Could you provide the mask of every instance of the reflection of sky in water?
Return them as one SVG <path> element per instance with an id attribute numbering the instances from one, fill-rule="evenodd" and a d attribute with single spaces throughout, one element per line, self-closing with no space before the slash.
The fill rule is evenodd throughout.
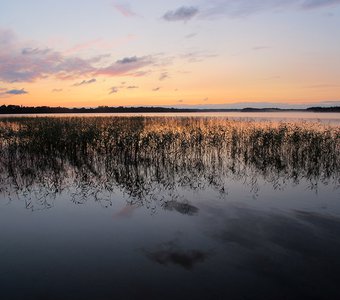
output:
<path id="1" fill-rule="evenodd" d="M 104 117 L 123 117 L 121 116 L 130 117 L 142 116 L 151 117 L 153 116 L 158 117 L 184 117 L 182 116 L 191 117 L 214 117 L 234 119 L 238 120 L 273 121 L 291 121 L 298 122 L 296 121 L 311 122 L 319 122 L 329 124 L 340 124 L 340 117 L 339 113 L 327 113 L 303 112 L 298 112 L 214 112 L 192 113 L 118 113 L 108 113 L 94 114 L 90 113 L 86 114 L 44 114 L 34 115 L 30 114 L 25 116 L 48 117 L 93 117 L 97 116 Z M 24 115 L 17 115 L 13 114 L 11 115 L 0 115 L 0 118 L 21 117 Z"/>
<path id="2" fill-rule="evenodd" d="M 209 192 L 185 192 L 186 200 L 193 208 L 194 213 L 189 215 L 180 210 L 161 209 L 161 203 L 152 215 L 145 207 L 127 206 L 125 197 L 119 193 L 113 195 L 112 207 L 104 208 L 93 201 L 77 205 L 58 195 L 52 210 L 32 211 L 23 209 L 23 203 L 17 200 L 5 205 L 5 198 L 1 199 L 0 221 L 2 246 L 1 253 L 1 278 L 4 298 L 9 295 L 19 299 L 24 293 L 30 300 L 37 297 L 57 299 L 89 299 L 108 296 L 133 297 L 143 296 L 164 297 L 176 297 L 181 296 L 203 298 L 211 295 L 224 297 L 228 295 L 234 299 L 250 295 L 257 300 L 267 296 L 277 299 L 319 296 L 325 299 L 337 295 L 337 280 L 340 274 L 339 243 L 340 223 L 339 192 L 325 187 L 317 194 L 306 189 L 303 194 L 299 186 L 279 192 L 267 189 L 256 199 L 250 198 L 248 189 L 236 188 L 226 199 L 209 197 Z M 20 282 L 20 289 L 14 288 Z M 289 200 L 286 204 L 281 199 Z"/>
<path id="3" fill-rule="evenodd" d="M 266 172 L 254 172 L 254 168 L 248 169 L 238 177 L 216 168 L 214 181 L 211 177 L 197 180 L 202 173 L 184 173 L 186 181 L 179 174 L 170 190 L 162 182 L 162 187 L 140 198 L 138 192 L 133 198 L 124 187 L 130 181 L 111 182 L 110 189 L 97 191 L 96 187 L 101 187 L 101 175 L 84 179 L 82 172 L 76 178 L 70 170 L 56 174 L 63 177 L 71 186 L 51 195 L 38 177 L 43 175 L 50 179 L 53 174 L 41 172 L 25 189 L 13 193 L 8 189 L 3 189 L 0 199 L 0 232 L 1 246 L 0 265 L 1 299 L 58 299 L 75 299 L 150 298 L 229 299 L 337 299 L 340 295 L 337 287 L 340 276 L 340 209 L 337 170 L 331 169 L 332 175 L 327 179 L 321 171 L 310 178 L 301 178 L 297 181 L 273 168 L 268 168 Z M 140 166 L 138 175 L 150 172 L 150 168 Z M 152 191 L 154 186 L 144 182 L 140 186 L 148 185 Z M 158 180 L 168 180 L 170 173 Z M 81 185 L 89 182 L 92 189 Z M 119 174 L 126 174 L 124 166 Z M 147 180 L 148 176 L 136 177 Z M 176 180 L 182 180 L 180 185 Z"/>

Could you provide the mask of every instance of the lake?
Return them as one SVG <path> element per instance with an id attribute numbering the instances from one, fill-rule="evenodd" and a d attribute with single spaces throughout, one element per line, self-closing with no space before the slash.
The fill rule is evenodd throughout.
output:
<path id="1" fill-rule="evenodd" d="M 117 116 L 43 116 L 37 117 L 1 116 L 0 123 L 0 264 L 1 299 L 275 299 L 339 299 L 340 257 L 340 135 L 339 114 L 257 114 L 234 113 L 207 115 L 200 114 Z"/>
<path id="2" fill-rule="evenodd" d="M 75 114 L 22 114 L 0 115 L 0 118 L 17 117 L 33 117 L 31 116 L 40 117 L 100 117 L 136 117 L 140 116 L 151 117 L 205 117 L 226 118 L 234 120 L 275 121 L 292 121 L 315 122 L 319 122 L 329 124 L 340 124 L 340 113 L 327 113 L 305 112 L 210 112 L 202 112 L 200 113 L 105 113 L 95 114 L 91 113 L 83 114 L 81 113 Z"/>

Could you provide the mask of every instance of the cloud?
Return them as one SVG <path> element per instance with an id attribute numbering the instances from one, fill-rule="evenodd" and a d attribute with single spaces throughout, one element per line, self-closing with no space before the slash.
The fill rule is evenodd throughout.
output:
<path id="1" fill-rule="evenodd" d="M 51 51 L 51 50 L 47 48 L 47 49 L 31 48 L 23 48 L 22 50 L 22 54 L 25 55 L 44 55 Z"/>
<path id="2" fill-rule="evenodd" d="M 205 7 L 200 15 L 201 18 L 208 18 L 220 15 L 225 15 L 229 17 L 241 17 L 265 11 L 272 10 L 280 10 L 284 9 L 299 10 L 307 10 L 333 6 L 340 4 L 340 0 L 271 0 L 265 0 L 267 1 L 259 0 L 219 0 L 209 1 L 205 0 L 203 6 Z"/>
<path id="3" fill-rule="evenodd" d="M 16 89 L 8 90 L 4 93 L 6 94 L 15 95 L 19 95 L 28 94 L 27 90 L 26 92 L 23 88 L 21 89 Z"/>
<path id="4" fill-rule="evenodd" d="M 165 79 L 169 78 L 169 74 L 166 72 L 164 72 L 160 74 L 159 79 L 161 81 L 165 80 Z"/>
<path id="5" fill-rule="evenodd" d="M 155 65 L 155 57 L 151 56 L 145 56 L 139 57 L 135 56 L 123 58 L 105 66 L 95 66 L 103 57 L 109 57 L 106 55 L 101 55 L 87 59 L 75 56 L 68 56 L 58 51 L 51 49 L 42 49 L 38 47 L 28 47 L 19 41 L 11 31 L 0 30 L 0 61 L 5 63 L 0 63 L 0 81 L 12 83 L 13 82 L 33 82 L 39 79 L 52 76 L 62 80 L 67 80 L 87 76 L 103 75 L 112 77 L 125 75 L 128 76 L 142 76 L 142 72 L 147 72 L 141 69 L 147 66 Z"/>
<path id="6" fill-rule="evenodd" d="M 166 12 L 163 16 L 163 19 L 167 21 L 188 21 L 198 14 L 199 11 L 197 7 L 191 6 L 182 6 L 175 10 L 171 10 Z"/>
<path id="7" fill-rule="evenodd" d="M 78 83 L 73 84 L 73 86 L 79 87 L 77 86 L 87 85 L 92 83 L 96 83 L 94 82 L 98 81 L 94 78 L 93 78 L 89 80 L 84 80 Z"/>
<path id="8" fill-rule="evenodd" d="M 157 88 L 153 88 L 152 91 L 159 91 L 160 89 L 160 87 L 155 87 Z"/>
<path id="9" fill-rule="evenodd" d="M 0 80 L 7 82 L 32 82 L 38 79 L 48 77 L 49 75 L 53 75 L 62 79 L 65 78 L 79 77 L 81 75 L 93 72 L 95 69 L 89 61 L 76 57 L 65 57 L 59 52 L 48 49 L 32 49 L 24 48 L 22 49 L 11 46 L 9 47 L 1 47 L 0 52 L 0 61 L 7 62 L 0 64 Z"/>
<path id="10" fill-rule="evenodd" d="M 311 9 L 328 6 L 338 5 L 340 4 L 340 0 L 306 0 L 304 1 L 299 1 L 303 3 L 301 3 L 301 8 L 306 9 Z"/>
<path id="11" fill-rule="evenodd" d="M 64 90 L 62 89 L 53 89 L 52 92 L 57 92 L 55 93 L 61 92 Z"/>
<path id="12" fill-rule="evenodd" d="M 182 55 L 180 55 L 180 58 L 187 60 L 187 62 L 192 63 L 201 62 L 208 58 L 213 58 L 219 56 L 216 54 L 203 52 L 201 51 L 199 52 L 192 52 L 186 53 Z"/>
<path id="13" fill-rule="evenodd" d="M 132 85 L 125 85 L 128 84 L 124 81 L 123 83 L 122 81 L 120 86 L 116 86 L 117 89 L 127 89 L 131 90 L 134 89 L 138 89 L 139 87 L 140 86 Z"/>
<path id="14" fill-rule="evenodd" d="M 122 75 L 126 75 L 128 74 L 132 76 L 139 76 L 138 73 L 133 74 L 129 72 L 134 71 L 140 69 L 146 66 L 154 64 L 154 60 L 153 57 L 149 56 L 145 56 L 141 57 L 134 56 L 132 57 L 126 57 L 122 59 L 118 60 L 114 63 L 107 67 L 96 70 L 96 74 L 101 75 L 115 76 Z M 141 73 L 140 77 L 141 76 L 145 75 L 147 73 Z"/>
<path id="15" fill-rule="evenodd" d="M 125 17 L 134 17 L 138 15 L 134 12 L 133 12 L 128 3 L 114 3 L 113 5 L 116 10 L 122 15 Z"/>
<path id="16" fill-rule="evenodd" d="M 89 50 L 87 49 L 106 50 L 112 50 L 112 48 L 116 48 L 123 45 L 128 43 L 134 39 L 136 38 L 136 36 L 132 34 L 128 34 L 128 35 L 120 37 L 120 38 L 109 40 L 98 38 L 94 39 L 81 43 L 75 45 L 64 52 L 64 53 L 69 55 L 72 54 L 76 54 L 82 51 Z M 109 54 L 105 54 L 104 53 L 103 58 L 108 57 L 111 55 Z"/>
<path id="17" fill-rule="evenodd" d="M 131 73 L 127 74 L 130 76 L 137 77 L 142 77 L 147 75 L 151 73 L 151 71 L 149 70 L 145 71 L 138 71 Z"/>
<path id="18" fill-rule="evenodd" d="M 119 92 L 117 91 L 119 91 L 117 87 L 111 87 L 110 90 L 109 94 L 114 94 Z"/>
<path id="19" fill-rule="evenodd" d="M 118 61 L 115 63 L 120 64 L 127 64 L 134 63 L 138 62 L 139 58 L 135 56 L 131 57 L 126 57 L 120 60 L 116 60 Z"/>
<path id="20" fill-rule="evenodd" d="M 101 39 L 93 39 L 95 40 L 91 40 L 84 43 L 81 43 L 77 44 L 71 48 L 66 51 L 67 54 L 71 54 L 79 52 L 83 50 L 86 50 L 98 45 L 101 41 Z"/>

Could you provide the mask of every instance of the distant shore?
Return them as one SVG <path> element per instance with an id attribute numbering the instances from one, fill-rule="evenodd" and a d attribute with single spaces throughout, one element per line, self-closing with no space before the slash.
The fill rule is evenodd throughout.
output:
<path id="1" fill-rule="evenodd" d="M 13 105 L 2 105 L 0 108 L 0 114 L 57 114 L 96 113 L 199 113 L 210 112 L 214 113 L 223 112 L 294 112 L 323 112 L 325 113 L 330 112 L 334 113 L 340 112 L 340 106 L 330 107 L 311 107 L 304 109 L 291 109 L 269 108 L 251 108 L 251 107 L 240 109 L 206 109 L 184 108 L 153 107 L 125 107 L 121 106 L 117 107 L 100 106 L 95 108 L 77 108 L 57 107 L 41 106 L 33 107 Z"/>

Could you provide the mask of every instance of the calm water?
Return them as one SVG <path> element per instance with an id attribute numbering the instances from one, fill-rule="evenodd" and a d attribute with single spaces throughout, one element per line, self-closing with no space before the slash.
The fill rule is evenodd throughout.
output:
<path id="1" fill-rule="evenodd" d="M 142 116 L 151 117 L 213 117 L 233 119 L 237 120 L 272 121 L 291 121 L 314 122 L 319 122 L 329 124 L 340 124 L 340 113 L 325 113 L 303 112 L 232 112 L 210 113 L 205 112 L 203 113 L 120 113 L 114 114 L 110 113 L 94 114 L 47 114 L 31 115 L 33 114 L 25 115 L 0 115 L 0 119 L 10 117 L 19 117 L 24 116 L 29 117 L 33 116 L 42 117 L 94 117 L 98 116 L 113 117 L 123 117 L 121 116 L 130 117 Z"/>
<path id="2" fill-rule="evenodd" d="M 0 119 L 0 241 L 0 299 L 300 299 L 339 299 L 340 255 L 340 127 L 314 123 L 300 124 L 293 123 L 271 124 L 252 121 L 226 121 L 207 118 L 115 118 L 34 118 Z"/>

